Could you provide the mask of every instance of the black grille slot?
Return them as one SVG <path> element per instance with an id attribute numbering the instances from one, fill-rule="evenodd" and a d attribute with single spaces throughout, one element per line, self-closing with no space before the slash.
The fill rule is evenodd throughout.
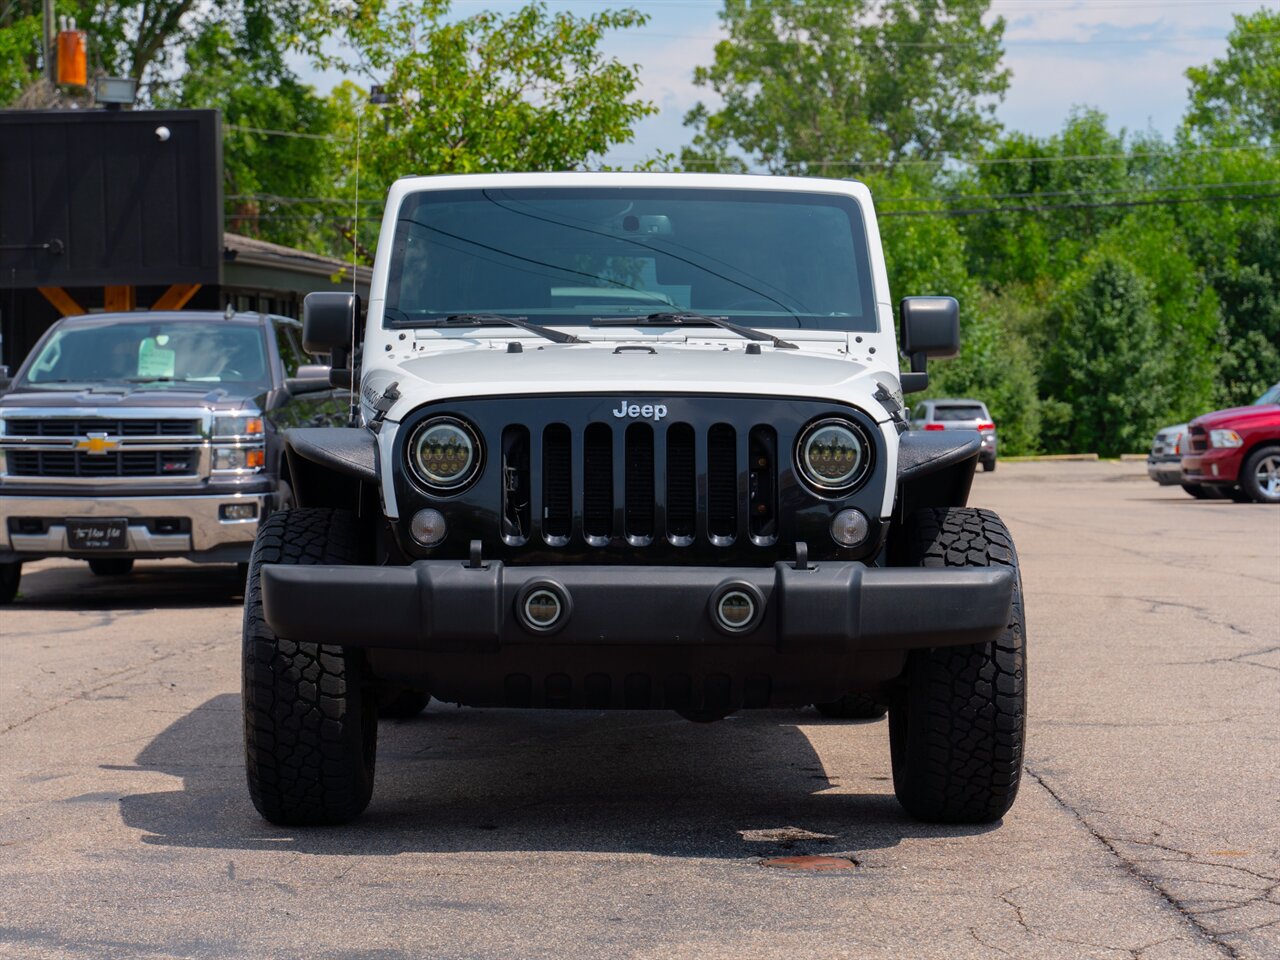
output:
<path id="1" fill-rule="evenodd" d="M 502 440 L 502 467 L 503 501 L 502 532 L 504 540 L 513 545 L 523 545 L 529 536 L 531 511 L 529 429 L 523 426 L 509 426 L 504 430 Z"/>
<path id="2" fill-rule="evenodd" d="M 583 514 L 583 530 L 586 537 L 599 543 L 607 543 L 612 534 L 613 514 L 612 429 L 604 423 L 592 423 L 586 429 L 584 437 L 584 456 L 583 473 L 584 491 Z"/>
<path id="3" fill-rule="evenodd" d="M 777 540 L 777 442 L 776 433 L 772 427 L 759 425 L 752 428 L 749 434 L 748 505 L 748 523 L 751 536 L 758 545 L 769 545 Z"/>
<path id="4" fill-rule="evenodd" d="M 708 432 L 707 443 L 707 529 L 709 535 L 723 543 L 732 543 L 737 531 L 737 488 L 736 433 L 732 426 L 723 423 L 713 425 Z"/>
<path id="5" fill-rule="evenodd" d="M 542 524 L 544 536 L 549 542 L 558 543 L 567 542 L 571 528 L 572 502 L 572 473 L 571 436 L 569 428 L 563 424 L 552 424 L 545 429 L 543 437 L 543 504 Z"/>
<path id="6" fill-rule="evenodd" d="M 680 423 L 671 425 L 667 432 L 667 533 L 675 543 L 684 544 L 691 542 L 696 533 L 696 499 L 697 489 L 695 439 L 693 428 L 689 424 Z"/>
<path id="7" fill-rule="evenodd" d="M 1208 449 L 1208 437 L 1207 433 L 1203 427 L 1194 426 L 1189 429 L 1189 441 L 1190 449 L 1194 452 L 1202 452 Z"/>
<path id="8" fill-rule="evenodd" d="M 654 440 L 652 428 L 647 424 L 632 424 L 627 430 L 625 437 L 625 510 L 624 523 L 626 536 L 638 545 L 647 545 L 652 539 L 654 532 Z"/>
<path id="9" fill-rule="evenodd" d="M 85 436 L 91 433 L 104 433 L 110 436 L 166 436 L 200 436 L 200 420 L 182 419 L 130 418 L 115 419 L 95 418 L 16 418 L 7 421 L 7 433 L 11 436 L 35 436 L 64 437 Z"/>
<path id="10" fill-rule="evenodd" d="M 48 451 L 20 450 L 8 452 L 8 469 L 9 475 L 58 478 L 87 478 L 189 476 L 196 472 L 197 453 L 193 451 L 121 451 L 99 455 L 73 451 Z"/>

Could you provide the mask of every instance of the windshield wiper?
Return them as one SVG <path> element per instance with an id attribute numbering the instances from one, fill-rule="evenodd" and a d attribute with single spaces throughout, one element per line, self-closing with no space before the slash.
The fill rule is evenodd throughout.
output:
<path id="1" fill-rule="evenodd" d="M 169 376 L 145 376 L 143 377 L 130 377 L 122 378 L 123 382 L 132 383 L 212 383 L 216 381 L 201 381 Z"/>
<path id="2" fill-rule="evenodd" d="M 733 323 L 722 317 L 712 316 L 690 311 L 661 311 L 634 317 L 593 317 L 592 325 L 605 326 L 651 325 L 672 326 L 691 324 L 716 326 L 734 333 L 746 339 L 761 341 L 770 341 L 776 349 L 797 349 L 796 345 L 764 331 Z"/>
<path id="3" fill-rule="evenodd" d="M 585 339 L 530 322 L 524 316 L 513 316 L 489 313 L 455 313 L 442 318 L 414 325 L 427 327 L 444 326 L 476 326 L 488 324 L 505 324 L 529 331 L 557 343 L 588 343 Z"/>

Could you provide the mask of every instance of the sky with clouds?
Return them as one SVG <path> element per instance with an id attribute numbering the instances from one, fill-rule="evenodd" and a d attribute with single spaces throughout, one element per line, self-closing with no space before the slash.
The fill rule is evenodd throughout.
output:
<path id="1" fill-rule="evenodd" d="M 1234 14 L 1280 8 L 1278 0 L 992 0 L 989 18 L 1005 18 L 1005 64 L 1012 72 L 1010 87 L 996 114 L 1006 127 L 1042 136 L 1058 131 L 1073 105 L 1097 107 L 1109 116 L 1112 127 L 1172 133 L 1186 105 L 1186 69 L 1223 55 Z M 714 45 L 722 35 L 719 22 L 720 0 L 548 0 L 548 8 L 586 14 L 606 6 L 633 6 L 650 15 L 646 27 L 612 33 L 602 46 L 623 61 L 641 65 L 642 96 L 657 105 L 660 112 L 637 125 L 634 142 L 616 147 L 606 159 L 622 166 L 665 151 L 676 152 L 691 138 L 682 121 L 686 111 L 700 100 L 715 103 L 711 92 L 692 85 L 694 67 L 712 62 Z M 516 0 L 454 0 L 456 16 L 482 9 L 511 11 L 522 5 Z M 311 76 L 323 90 L 330 78 Z"/>

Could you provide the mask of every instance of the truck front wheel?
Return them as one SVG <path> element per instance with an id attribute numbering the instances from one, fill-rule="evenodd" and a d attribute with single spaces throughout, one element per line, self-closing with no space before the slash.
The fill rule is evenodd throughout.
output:
<path id="1" fill-rule="evenodd" d="M 917 650 L 910 655 L 906 674 L 907 686 L 890 706 L 890 734 L 894 789 L 899 800 L 911 816 L 929 822 L 980 823 L 996 821 L 1010 808 L 1017 794 L 1022 768 L 1026 698 L 1025 635 L 1020 576 L 1016 577 L 1008 625 L 1000 637 L 988 643 Z M 906 531 L 908 556 L 914 565 L 929 567 L 1007 566 L 1018 572 L 1017 556 L 1007 528 L 992 511 L 967 508 L 936 508 L 917 512 Z"/>
<path id="2" fill-rule="evenodd" d="M 373 786 L 377 735 L 376 694 L 367 681 L 363 658 L 359 650 L 278 637 L 263 618 L 261 571 L 263 564 L 355 564 L 368 561 L 364 532 L 354 514 L 340 510 L 312 508 L 276 512 L 266 519 L 258 533 L 249 564 L 243 626 L 242 690 L 247 780 L 252 803 L 267 820 L 280 825 L 327 825 L 347 822 L 360 814 L 370 801 Z"/>
<path id="3" fill-rule="evenodd" d="M 21 574 L 21 561 L 0 563 L 0 605 L 6 605 L 12 602 L 17 595 Z"/>

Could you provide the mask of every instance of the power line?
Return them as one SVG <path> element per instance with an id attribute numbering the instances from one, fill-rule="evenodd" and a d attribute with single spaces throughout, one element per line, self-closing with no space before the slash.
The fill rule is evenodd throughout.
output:
<path id="1" fill-rule="evenodd" d="M 792 170 L 803 167 L 887 167 L 956 164 L 978 166 L 1005 164 L 1054 163 L 1072 161 L 1087 161 L 1126 158 L 1156 158 L 1175 159 L 1179 157 L 1245 151 L 1273 151 L 1280 145 L 1258 145 L 1193 148 L 1181 150 L 1121 152 L 1090 154 L 1075 154 L 1035 157 L 981 157 L 973 158 L 947 157 L 929 160 L 919 159 L 909 159 L 897 161 L 875 161 L 828 158 L 810 161 L 796 161 L 785 164 L 781 169 Z M 714 167 L 720 165 L 718 160 L 693 161 L 681 161 L 684 166 Z"/>
<path id="2" fill-rule="evenodd" d="M 1260 40 L 1280 36 L 1280 31 L 1252 31 L 1233 35 L 1195 35 L 1154 37 L 1104 38 L 1088 39 L 1057 37 L 1036 38 L 1030 37 L 1003 37 L 986 40 L 920 41 L 902 41 L 877 38 L 866 43 L 854 42 L 854 48 L 880 49 L 885 48 L 931 49 L 970 48 L 994 43 L 999 45 L 1064 46 L 1163 46 L 1172 44 L 1210 42 L 1219 43 L 1229 40 Z M 740 42 L 744 47 L 761 46 L 803 46 L 809 41 L 804 38 L 756 38 L 714 37 L 705 35 L 661 33 L 641 29 L 634 35 L 634 39 L 673 39 L 680 40 L 705 39 L 712 41 L 726 40 Z"/>
<path id="3" fill-rule="evenodd" d="M 1172 192 L 1194 190 L 1215 190 L 1245 187 L 1270 186 L 1280 184 L 1280 179 L 1153 186 L 1140 186 L 1093 190 L 1047 191 L 1030 191 L 995 194 L 958 194 L 928 197 L 876 197 L 877 205 L 885 203 L 924 202 L 949 202 L 1035 198 L 1064 197 L 1087 195 L 1110 195 L 1138 193 Z"/>
<path id="4" fill-rule="evenodd" d="M 287 131 L 226 123 L 222 126 L 226 130 L 264 135 L 327 141 L 344 144 L 349 144 L 353 141 L 333 136 L 296 131 Z"/>
<path id="5" fill-rule="evenodd" d="M 999 207 L 946 210 L 922 210 L 886 211 L 879 213 L 880 217 L 930 216 L 947 217 L 972 216 L 992 214 L 1042 212 L 1057 210 L 1071 210 L 1180 205 L 1184 204 L 1263 200 L 1280 198 L 1280 192 L 1259 194 L 1243 194 L 1224 196 L 1169 198 L 1148 200 L 1068 203 L 1036 205 L 1015 205 Z"/>

